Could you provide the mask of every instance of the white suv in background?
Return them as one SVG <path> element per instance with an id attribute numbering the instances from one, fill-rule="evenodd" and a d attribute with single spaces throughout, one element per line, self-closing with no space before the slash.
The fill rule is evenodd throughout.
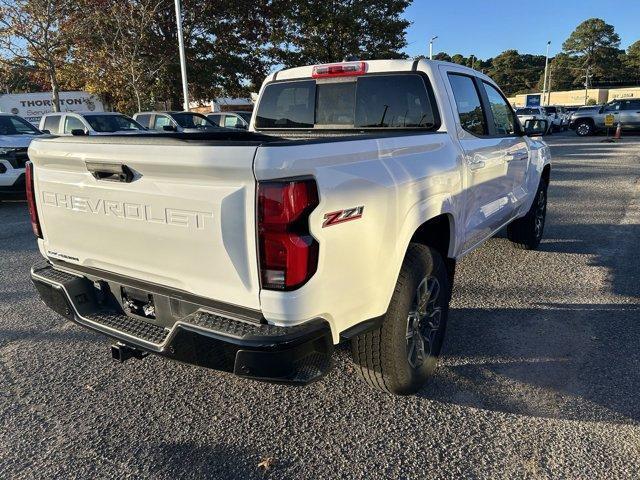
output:
<path id="1" fill-rule="evenodd" d="M 551 120 L 544 109 L 544 107 L 523 107 L 515 109 L 515 112 L 518 119 L 523 127 L 528 120 L 536 121 L 539 120 L 544 120 L 548 122 L 549 126 L 547 134 L 551 132 L 552 125 Z"/>
<path id="2" fill-rule="evenodd" d="M 117 112 L 88 112 L 84 113 L 68 112 L 46 113 L 40 120 L 39 128 L 45 133 L 49 133 L 55 135 L 110 135 L 115 133 L 120 134 L 133 134 L 146 132 L 145 128 L 133 119 L 127 116 Z"/>
<path id="3" fill-rule="evenodd" d="M 16 115 L 5 113 L 0 113 L 0 194 L 24 193 L 25 185 L 24 177 L 25 175 L 25 163 L 28 159 L 27 154 L 27 149 L 32 140 L 43 133 L 34 127 L 27 121 Z"/>

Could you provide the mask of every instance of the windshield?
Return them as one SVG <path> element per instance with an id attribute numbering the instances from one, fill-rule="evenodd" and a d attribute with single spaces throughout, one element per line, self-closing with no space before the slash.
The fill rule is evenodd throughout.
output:
<path id="1" fill-rule="evenodd" d="M 540 113 L 539 109 L 531 108 L 520 108 L 516 110 L 516 115 L 533 115 L 538 114 Z"/>
<path id="2" fill-rule="evenodd" d="M 172 118 L 177 122 L 180 127 L 185 128 L 197 128 L 199 129 L 216 128 L 214 124 L 204 116 L 199 114 L 193 113 L 188 113 L 179 113 L 171 114 Z"/>
<path id="3" fill-rule="evenodd" d="M 110 133 L 120 131 L 132 131 L 145 130 L 142 126 L 132 119 L 123 115 L 84 115 L 84 117 L 94 131 L 102 133 Z"/>
<path id="4" fill-rule="evenodd" d="M 387 74 L 364 76 L 327 82 L 311 80 L 275 82 L 265 86 L 256 115 L 256 129 L 275 129 L 292 128 L 311 129 L 315 128 L 336 129 L 364 128 L 369 129 L 392 128 L 400 129 L 407 128 L 434 129 L 436 125 L 436 117 L 433 102 L 422 77 L 417 74 Z"/>
<path id="5" fill-rule="evenodd" d="M 25 120 L 17 116 L 2 115 L 0 118 L 0 135 L 39 135 L 42 133 Z"/>

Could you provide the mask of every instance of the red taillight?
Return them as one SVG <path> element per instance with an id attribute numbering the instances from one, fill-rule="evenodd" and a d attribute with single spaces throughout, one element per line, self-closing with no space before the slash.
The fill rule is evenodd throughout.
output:
<path id="1" fill-rule="evenodd" d="M 317 65 L 313 67 L 312 78 L 336 77 L 341 76 L 356 76 L 365 74 L 367 66 L 366 62 L 361 61 L 357 62 L 350 62 L 334 64 Z"/>
<path id="2" fill-rule="evenodd" d="M 308 219 L 311 212 L 319 203 L 316 182 L 312 180 L 293 180 L 289 181 L 258 182 L 258 233 L 262 287 L 266 289 L 283 290 L 295 289 L 305 283 L 316 272 L 318 256 L 318 244 L 309 231 Z"/>
<path id="3" fill-rule="evenodd" d="M 27 200 L 31 224 L 34 235 L 40 238 L 43 238 L 40 226 L 36 205 L 33 178 L 33 163 L 27 160 L 25 167 L 26 196 Z"/>

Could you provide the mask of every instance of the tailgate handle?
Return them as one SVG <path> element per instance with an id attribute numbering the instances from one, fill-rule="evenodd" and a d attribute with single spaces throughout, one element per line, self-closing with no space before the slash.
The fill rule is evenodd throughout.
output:
<path id="1" fill-rule="evenodd" d="M 87 169 L 93 176 L 97 180 L 129 183 L 133 181 L 134 177 L 134 173 L 127 165 L 114 163 L 86 162 Z"/>

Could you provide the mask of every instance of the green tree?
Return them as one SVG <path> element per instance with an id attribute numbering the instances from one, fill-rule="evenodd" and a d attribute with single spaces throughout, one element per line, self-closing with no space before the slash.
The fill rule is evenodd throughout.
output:
<path id="1" fill-rule="evenodd" d="M 336 0 L 314 1 L 283 0 L 282 17 L 283 23 L 280 31 L 275 32 L 273 43 L 280 46 L 277 53 L 278 60 L 286 66 L 293 66 L 340 61 L 351 56 L 363 59 L 371 59 L 402 58 L 406 56 L 400 51 L 406 46 L 406 29 L 411 23 L 401 17 L 411 0 Z"/>
<path id="2" fill-rule="evenodd" d="M 544 69 L 544 56 L 526 54 L 522 55 L 516 50 L 506 50 L 491 60 L 490 67 L 488 73 L 501 87 L 507 95 L 528 92 L 536 88 L 538 79 L 541 73 Z"/>
<path id="3" fill-rule="evenodd" d="M 67 21 L 77 6 L 75 0 L 0 0 L 0 51 L 4 51 L 5 55 L 0 60 L 5 66 L 26 67 L 37 75 L 47 78 L 52 92 L 52 106 L 54 111 L 59 111 L 59 92 L 60 88 L 59 75 L 60 70 L 67 60 L 70 38 L 74 25 Z"/>
<path id="4" fill-rule="evenodd" d="M 585 79 L 586 72 L 598 79 L 606 78 L 612 70 L 620 67 L 618 55 L 618 48 L 620 44 L 620 39 L 613 26 L 597 18 L 592 18 L 580 23 L 563 44 L 563 50 L 568 54 L 577 59 L 582 69 L 579 76 Z"/>
<path id="5" fill-rule="evenodd" d="M 560 53 L 553 58 L 549 62 L 550 82 L 549 89 L 553 91 L 559 91 L 570 90 L 577 87 L 576 79 L 580 69 L 576 68 L 575 61 L 568 55 L 564 53 Z M 540 73 L 537 85 L 537 90 L 542 91 L 544 84 L 544 68 Z"/>
<path id="6" fill-rule="evenodd" d="M 450 62 L 451 60 L 451 56 L 450 56 L 444 52 L 440 52 L 436 54 L 433 57 L 434 60 L 437 60 Z"/>
<path id="7" fill-rule="evenodd" d="M 628 67 L 635 70 L 637 76 L 640 71 L 640 40 L 639 40 L 630 45 L 628 49 L 627 49 L 625 61 Z"/>

